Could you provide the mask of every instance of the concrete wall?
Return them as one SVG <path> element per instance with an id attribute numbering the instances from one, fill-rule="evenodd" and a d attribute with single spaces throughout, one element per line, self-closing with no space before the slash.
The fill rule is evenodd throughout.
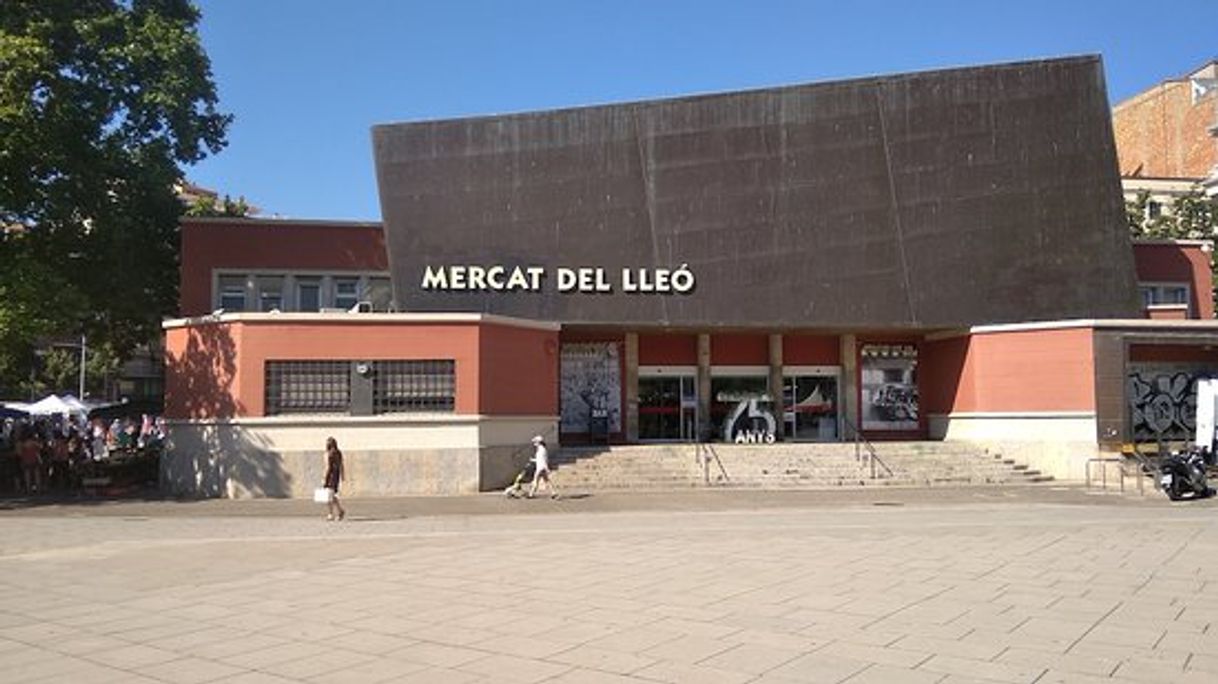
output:
<path id="1" fill-rule="evenodd" d="M 161 488 L 170 495 L 231 498 L 272 497 L 308 498 L 324 479 L 324 440 L 333 435 L 343 451 L 346 477 L 340 491 L 346 496 L 453 495 L 498 489 L 507 485 L 532 454 L 528 438 L 539 433 L 551 440 L 556 433 L 557 418 L 546 416 L 506 417 L 431 415 L 360 418 L 319 416 L 208 421 L 173 421 L 170 425 L 170 444 L 161 464 Z"/>
<path id="2" fill-rule="evenodd" d="M 1087 460 L 1098 456 L 1100 451 L 1096 441 L 1096 418 L 1094 412 L 1051 412 L 1001 413 L 981 413 L 933 414 L 929 416 L 930 439 L 970 443 L 994 453 L 999 453 L 1060 480 L 1081 481 L 1085 479 Z"/>

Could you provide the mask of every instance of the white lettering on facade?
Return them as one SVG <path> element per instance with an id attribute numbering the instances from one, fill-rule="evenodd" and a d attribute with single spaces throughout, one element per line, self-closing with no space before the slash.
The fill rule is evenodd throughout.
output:
<path id="1" fill-rule="evenodd" d="M 516 266 L 509 268 L 502 265 L 467 265 L 457 264 L 437 267 L 426 265 L 421 285 L 424 290 L 459 291 L 541 291 L 547 274 L 546 268 L 541 266 Z M 688 294 L 695 289 L 695 276 L 684 262 L 677 269 L 661 268 L 622 268 L 620 284 L 621 291 L 627 293 L 670 294 Z M 558 292 L 599 293 L 612 293 L 615 287 L 606 269 L 599 267 L 558 267 L 554 270 L 555 288 Z"/>

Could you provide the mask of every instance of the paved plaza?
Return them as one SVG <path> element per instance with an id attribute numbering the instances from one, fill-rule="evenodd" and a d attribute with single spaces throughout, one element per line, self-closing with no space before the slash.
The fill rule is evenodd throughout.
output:
<path id="1" fill-rule="evenodd" d="M 0 680 L 7 682 L 460 682 L 714 683 L 1218 682 L 1218 585 L 1208 581 L 1218 563 L 1218 506 L 1212 501 L 1172 504 L 1159 497 L 1100 496 L 1063 488 L 851 492 L 698 492 L 509 502 L 493 496 L 348 502 L 353 519 L 326 524 L 318 507 L 297 501 L 72 503 L 0 509 Z"/>

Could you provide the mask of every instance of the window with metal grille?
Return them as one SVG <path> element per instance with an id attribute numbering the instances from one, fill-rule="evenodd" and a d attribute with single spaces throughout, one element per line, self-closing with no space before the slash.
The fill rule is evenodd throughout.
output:
<path id="1" fill-rule="evenodd" d="M 378 361 L 374 363 L 373 412 L 378 414 L 398 412 L 453 411 L 455 394 L 455 362 L 451 360 L 418 360 Z"/>
<path id="2" fill-rule="evenodd" d="M 266 384 L 265 415 L 274 415 L 294 413 L 347 413 L 350 408 L 350 361 L 267 361 L 265 365 Z"/>

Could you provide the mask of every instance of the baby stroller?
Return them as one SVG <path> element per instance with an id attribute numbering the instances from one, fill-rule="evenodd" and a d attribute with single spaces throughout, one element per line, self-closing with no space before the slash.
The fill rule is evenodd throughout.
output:
<path id="1" fill-rule="evenodd" d="M 530 462 L 521 469 L 514 479 L 513 483 L 504 490 L 504 495 L 508 498 L 514 499 L 519 498 L 525 498 L 527 494 L 524 483 L 532 480 L 532 471 L 534 467 L 534 463 Z"/>

